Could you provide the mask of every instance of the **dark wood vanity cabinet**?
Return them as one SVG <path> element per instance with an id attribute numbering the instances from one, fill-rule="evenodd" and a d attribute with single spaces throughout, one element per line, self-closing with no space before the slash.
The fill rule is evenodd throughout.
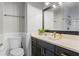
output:
<path id="1" fill-rule="evenodd" d="M 33 37 L 31 37 L 32 41 L 32 56 L 79 56 L 79 53 L 74 52 L 64 48 L 57 46 L 53 44 L 48 43 L 46 42 Z"/>
<path id="2" fill-rule="evenodd" d="M 37 38 L 32 37 L 32 55 L 35 56 L 54 56 L 55 55 L 54 50 L 54 45 L 48 43 L 41 40 L 35 39 Z"/>

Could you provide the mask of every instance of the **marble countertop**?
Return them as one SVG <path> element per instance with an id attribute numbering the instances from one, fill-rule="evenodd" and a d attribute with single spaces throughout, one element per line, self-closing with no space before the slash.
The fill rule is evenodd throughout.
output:
<path id="1" fill-rule="evenodd" d="M 65 34 L 67 35 L 63 34 L 64 38 L 62 39 L 56 39 L 52 37 L 50 36 L 52 35 L 46 35 L 48 36 L 42 35 L 40 35 L 36 32 L 35 32 L 31 34 L 31 36 L 36 38 L 40 40 L 42 40 L 51 44 L 55 44 L 56 45 L 67 49 L 75 52 L 79 53 L 79 36 L 71 35 L 69 35 Z"/>

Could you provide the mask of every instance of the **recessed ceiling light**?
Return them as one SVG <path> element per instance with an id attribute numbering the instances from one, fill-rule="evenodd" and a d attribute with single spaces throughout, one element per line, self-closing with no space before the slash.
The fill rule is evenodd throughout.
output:
<path id="1" fill-rule="evenodd" d="M 53 8 L 56 8 L 56 5 L 53 5 Z"/>
<path id="2" fill-rule="evenodd" d="M 62 2 L 59 2 L 59 5 L 62 5 Z"/>
<path id="3" fill-rule="evenodd" d="M 50 3 L 49 2 L 45 2 L 45 4 L 47 7 Z"/>

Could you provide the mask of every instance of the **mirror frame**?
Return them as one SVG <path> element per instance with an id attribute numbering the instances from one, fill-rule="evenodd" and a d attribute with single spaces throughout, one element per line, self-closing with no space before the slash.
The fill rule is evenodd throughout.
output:
<path id="1" fill-rule="evenodd" d="M 50 6 L 42 10 L 42 29 L 45 29 L 44 26 L 45 23 L 44 20 L 45 22 L 44 17 L 44 12 L 52 7 Z M 46 31 L 47 30 L 45 30 L 45 31 Z"/>

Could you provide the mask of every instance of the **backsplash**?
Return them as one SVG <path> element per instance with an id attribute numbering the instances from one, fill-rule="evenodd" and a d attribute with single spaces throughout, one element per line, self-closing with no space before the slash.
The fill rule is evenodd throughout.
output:
<path id="1" fill-rule="evenodd" d="M 75 35 L 79 35 L 79 31 L 65 31 L 53 30 L 44 30 L 47 32 L 55 32 L 63 34 L 68 34 Z"/>

